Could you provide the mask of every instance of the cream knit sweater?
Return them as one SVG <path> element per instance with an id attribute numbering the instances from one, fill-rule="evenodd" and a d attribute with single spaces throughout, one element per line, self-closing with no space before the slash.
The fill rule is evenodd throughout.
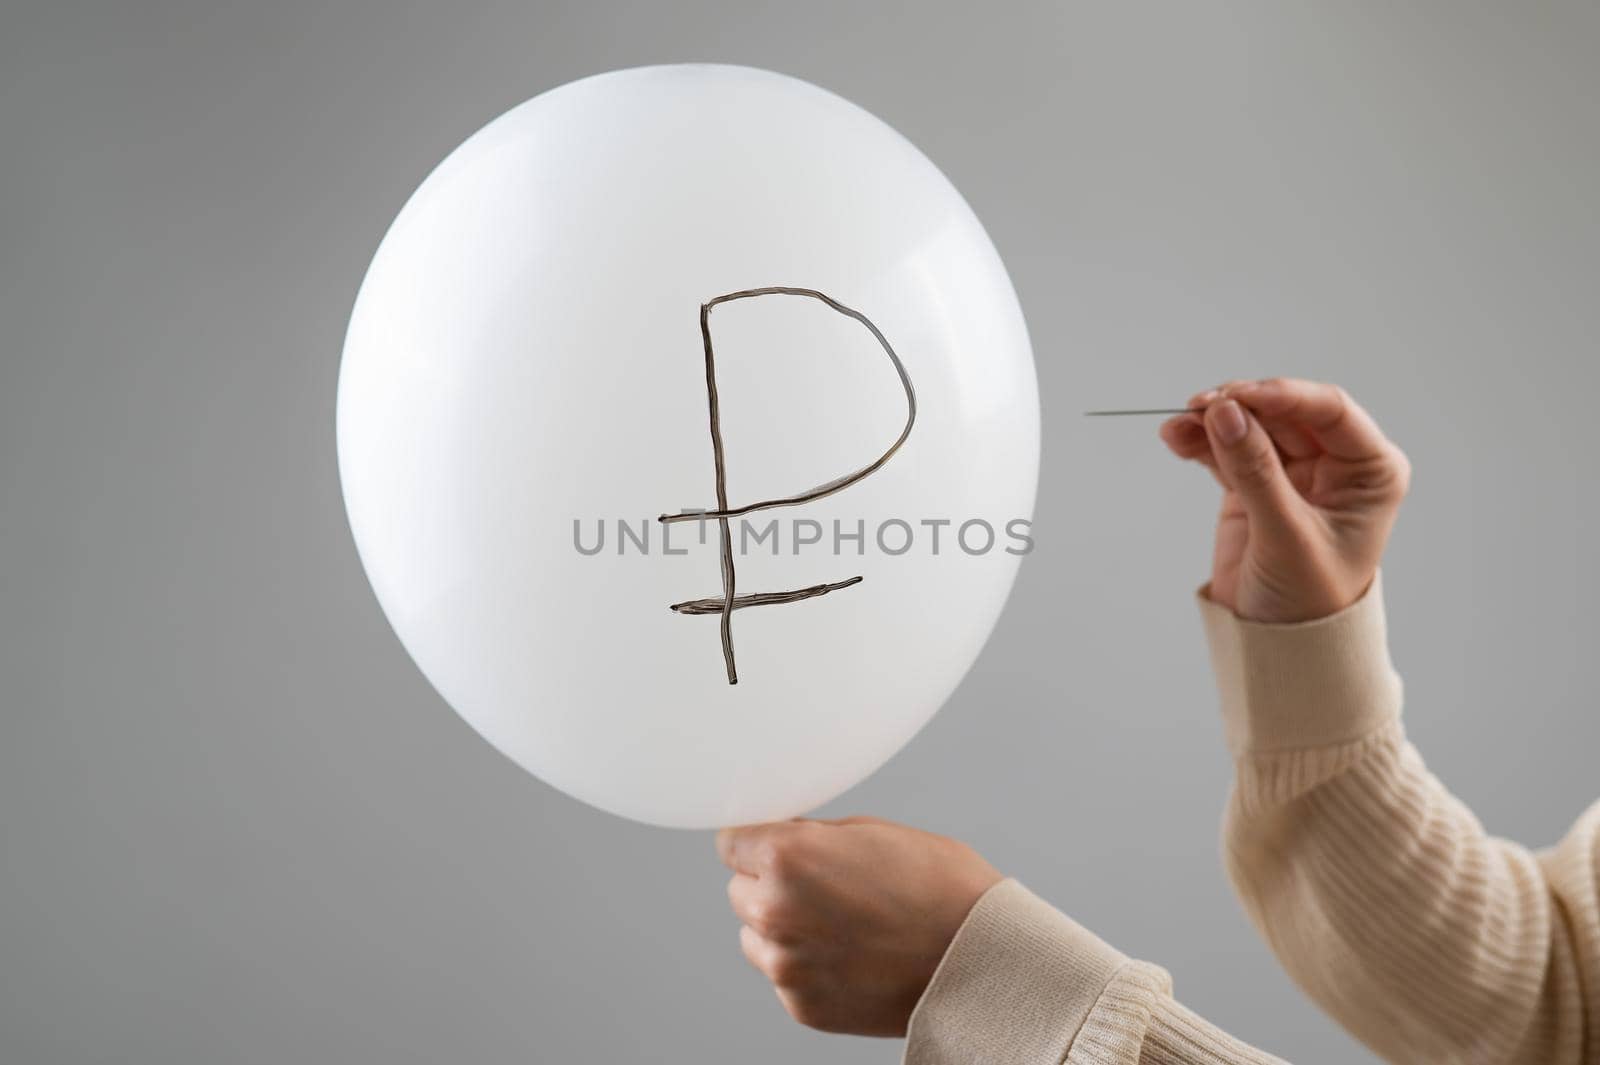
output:
<path id="1" fill-rule="evenodd" d="M 1362 600 L 1332 617 L 1292 626 L 1247 623 L 1201 596 L 1201 606 L 1237 776 L 1225 821 L 1225 855 L 1229 875 L 1251 917 L 1296 982 L 1348 1030 L 1391 1062 L 1562 1063 L 1600 1062 L 1600 803 L 1585 813 L 1557 847 L 1539 854 L 1487 835 L 1472 813 L 1431 776 L 1400 727 L 1401 686 L 1388 657 L 1381 591 L 1377 581 Z M 1166 972 L 1126 957 L 1010 879 L 985 893 L 965 920 L 911 1019 L 905 1058 L 908 1065 L 1201 1065 L 1277 1061 L 1203 1021 L 1174 1000 Z"/>

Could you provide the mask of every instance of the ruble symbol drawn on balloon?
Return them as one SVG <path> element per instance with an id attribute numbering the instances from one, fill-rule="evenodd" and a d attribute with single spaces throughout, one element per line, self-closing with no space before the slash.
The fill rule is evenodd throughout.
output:
<path id="1" fill-rule="evenodd" d="M 868 317 L 817 290 L 792 287 L 763 287 L 722 294 L 701 305 L 699 320 L 703 343 L 710 427 L 715 473 L 716 509 L 660 515 L 660 523 L 718 520 L 721 560 L 722 596 L 675 603 L 669 608 L 677 613 L 691 615 L 720 614 L 720 637 L 729 685 L 739 682 L 732 636 L 732 612 L 745 607 L 785 604 L 821 596 L 862 582 L 862 576 L 788 591 L 737 594 L 730 519 L 767 509 L 797 506 L 832 495 L 866 478 L 887 463 L 908 438 L 916 418 L 916 395 L 905 367 L 885 336 Z M 873 461 L 854 472 L 793 495 L 730 508 L 727 496 L 725 453 L 722 437 L 713 341 L 710 326 L 711 311 L 717 306 L 731 301 L 777 295 L 816 299 L 831 309 L 862 324 L 874 336 L 896 371 L 905 394 L 907 410 L 904 426 L 892 444 Z"/>

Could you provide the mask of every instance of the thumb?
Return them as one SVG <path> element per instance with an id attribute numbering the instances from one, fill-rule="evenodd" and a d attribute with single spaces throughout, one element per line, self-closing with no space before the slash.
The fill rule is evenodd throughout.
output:
<path id="1" fill-rule="evenodd" d="M 1235 400 L 1225 399 L 1208 407 L 1204 418 L 1205 428 L 1220 476 L 1238 496 L 1251 521 L 1275 525 L 1286 524 L 1299 504 L 1299 498 L 1284 469 L 1270 436 L 1257 420 Z"/>

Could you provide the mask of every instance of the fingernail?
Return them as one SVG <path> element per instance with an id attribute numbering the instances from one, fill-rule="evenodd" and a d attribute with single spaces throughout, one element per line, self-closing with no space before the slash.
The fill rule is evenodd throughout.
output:
<path id="1" fill-rule="evenodd" d="M 1201 410 L 1216 400 L 1219 394 L 1215 388 L 1198 394 L 1191 398 L 1188 404 L 1189 407 L 1197 410 Z"/>
<path id="2" fill-rule="evenodd" d="M 1235 445 L 1244 438 L 1248 430 L 1247 423 L 1242 410 L 1236 400 L 1228 399 L 1212 408 L 1216 411 L 1215 422 L 1218 437 L 1224 445 Z"/>

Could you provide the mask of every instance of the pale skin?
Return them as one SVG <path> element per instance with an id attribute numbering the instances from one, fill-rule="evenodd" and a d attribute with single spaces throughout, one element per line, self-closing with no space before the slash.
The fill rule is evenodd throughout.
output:
<path id="1" fill-rule="evenodd" d="M 733 873 L 728 889 L 745 958 L 772 982 L 782 1006 L 799 1022 L 824 1031 L 876 1036 L 904 1036 L 911 1013 L 958 928 L 980 896 L 1004 877 L 965 843 L 878 819 L 857 817 L 834 821 L 798 820 L 723 830 L 717 837 L 718 854 Z M 1229 382 L 1191 397 L 1190 412 L 1170 418 L 1160 428 L 1161 439 L 1176 457 L 1206 466 L 1222 488 L 1208 596 L 1244 619 L 1272 623 L 1304 621 L 1333 614 L 1360 599 L 1373 579 L 1410 479 L 1410 462 L 1357 404 L 1338 386 L 1294 379 Z"/>

